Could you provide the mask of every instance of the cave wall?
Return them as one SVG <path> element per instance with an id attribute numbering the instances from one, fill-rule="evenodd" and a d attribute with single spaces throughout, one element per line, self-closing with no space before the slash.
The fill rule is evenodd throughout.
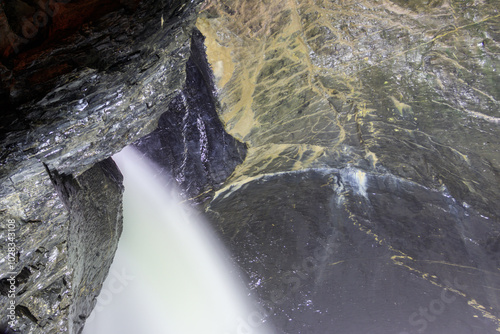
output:
<path id="1" fill-rule="evenodd" d="M 62 296 L 68 295 L 70 304 L 62 306 L 67 309 L 68 333 L 80 333 L 94 306 L 115 254 L 122 229 L 122 206 L 123 178 L 117 166 L 110 157 L 105 160 L 97 163 L 91 168 L 76 178 L 48 171 L 53 184 L 69 215 L 69 224 L 67 238 L 67 269 L 71 270 L 71 277 L 63 281 L 70 291 L 57 291 Z M 37 309 L 38 303 L 31 301 L 25 303 L 27 309 L 31 311 L 35 308 L 38 313 L 36 319 L 45 318 L 51 313 L 50 308 L 58 310 L 62 305 L 43 305 L 43 309 Z M 56 328 L 44 328 L 45 332 L 59 330 Z M 36 325 L 45 325 L 38 320 Z"/>
<path id="2" fill-rule="evenodd" d="M 500 214 L 499 89 L 499 1 L 338 1 L 334 0 L 266 1 L 241 0 L 237 1 L 206 1 L 196 25 L 206 37 L 207 56 L 215 76 L 222 107 L 220 115 L 229 134 L 248 145 L 247 156 L 207 206 L 207 212 L 247 277 L 249 287 L 265 310 L 255 308 L 267 323 L 273 323 L 277 333 L 489 333 L 500 331 L 499 260 Z M 259 324 L 249 314 L 245 328 L 257 332 Z"/>
<path id="3" fill-rule="evenodd" d="M 19 24 L 29 13 L 41 11 L 49 14 L 44 2 L 3 2 L 0 11 L 2 38 L 1 78 L 0 179 L 0 247 L 2 258 L 0 265 L 1 299 L 0 313 L 2 325 L 7 322 L 10 284 L 8 278 L 15 276 L 15 312 L 11 328 L 22 333 L 79 333 L 91 311 L 114 256 L 122 226 L 121 199 L 122 188 L 121 175 L 109 157 L 155 129 L 159 118 L 184 86 L 186 65 L 191 49 L 191 36 L 199 1 L 104 1 L 100 8 L 97 1 L 50 1 L 49 9 L 60 8 L 44 26 L 40 26 L 36 35 L 17 49 L 5 41 L 5 34 L 19 34 Z M 7 259 L 10 220 L 15 221 L 15 260 L 12 269 Z M 12 10 L 17 6 L 25 11 Z"/>
<path id="4" fill-rule="evenodd" d="M 185 198 L 203 209 L 238 265 L 257 304 L 254 314 L 242 315 L 239 331 L 256 332 L 264 320 L 278 333 L 494 333 L 500 331 L 499 260 L 500 228 L 499 77 L 499 1 L 395 0 L 204 1 L 198 16 L 198 1 L 105 1 L 108 11 L 87 12 L 77 26 L 68 26 L 68 18 L 96 1 L 74 0 L 60 5 L 67 18 L 54 16 L 35 37 L 16 51 L 4 37 L 0 42 L 2 53 L 0 94 L 2 107 L 0 174 L 1 251 L 6 254 L 9 218 L 17 222 L 17 304 L 15 328 L 27 333 L 66 331 L 78 333 L 92 308 L 113 257 L 121 228 L 121 177 L 108 157 L 132 143 L 158 164 L 159 172 L 173 175 Z M 0 31 L 19 34 L 19 22 L 27 10 L 0 7 Z M 7 305 L 7 261 L 0 262 L 1 304 Z M 2 317 L 7 314 L 6 305 L 0 311 Z"/>
<path id="5" fill-rule="evenodd" d="M 192 34 L 191 53 L 186 65 L 186 80 L 183 88 L 170 104 L 168 109 L 160 118 L 156 130 L 136 141 L 133 145 L 149 159 L 154 162 L 161 172 L 167 173 L 181 192 L 181 196 L 193 204 L 202 204 L 211 199 L 216 190 L 218 190 L 232 173 L 237 165 L 241 163 L 246 153 L 246 146 L 227 133 L 218 115 L 221 108 L 212 72 L 205 55 L 204 38 L 196 28 Z"/>

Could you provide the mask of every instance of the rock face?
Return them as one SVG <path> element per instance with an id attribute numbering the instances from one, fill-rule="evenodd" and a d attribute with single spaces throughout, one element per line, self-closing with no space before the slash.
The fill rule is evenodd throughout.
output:
<path id="1" fill-rule="evenodd" d="M 122 226 L 121 200 L 123 191 L 121 175 L 113 160 L 109 159 L 99 163 L 75 178 L 70 175 L 60 175 L 55 171 L 47 171 L 48 179 L 32 178 L 24 182 L 22 190 L 3 199 L 4 209 L 2 213 L 2 223 L 12 218 L 15 222 L 15 254 L 17 262 L 12 269 L 7 259 L 7 226 L 2 226 L 2 236 L 4 240 L 1 287 L 2 311 L 5 320 L 10 299 L 9 292 L 11 285 L 8 279 L 15 275 L 15 284 L 16 302 L 14 328 L 22 333 L 79 332 L 85 319 L 89 316 L 115 253 Z M 21 210 L 17 215 L 15 210 Z"/>
<path id="2" fill-rule="evenodd" d="M 0 314 L 2 324 L 8 320 L 10 277 L 15 275 L 15 314 L 12 329 L 22 333 L 80 333 L 94 305 L 113 258 L 122 227 L 121 199 L 122 189 L 121 174 L 109 157 L 155 129 L 159 118 L 184 86 L 187 61 L 190 55 L 191 34 L 196 16 L 198 1 L 102 1 L 100 8 L 97 1 L 62 1 L 40 2 L 13 1 L 0 7 L 2 50 L 0 97 L 2 110 L 0 184 L 0 247 L 1 251 L 0 274 L 1 289 Z M 51 17 L 44 25 L 38 21 L 37 35 L 22 45 L 13 44 L 4 37 L 22 36 L 23 21 L 39 11 Z M 9 221 L 15 221 L 15 248 L 13 266 L 8 260 Z M 60 12 L 49 14 L 57 7 Z"/>
<path id="3" fill-rule="evenodd" d="M 261 1 L 207 1 L 196 25 L 206 37 L 207 53 L 220 91 L 221 117 L 229 133 L 248 145 L 247 156 L 206 207 L 248 278 L 248 283 L 267 311 L 260 311 L 279 333 L 492 333 L 500 330 L 499 260 L 500 214 L 499 89 L 499 1 Z M 248 318 L 247 325 L 257 331 L 258 324 Z"/>
<path id="4" fill-rule="evenodd" d="M 231 174 L 236 166 L 242 162 L 246 152 L 246 147 L 231 136 L 227 134 L 218 116 L 220 109 L 217 93 L 212 74 L 206 58 L 203 43 L 204 39 L 199 31 L 195 30 L 192 37 L 191 54 L 186 65 L 186 79 L 184 88 L 172 101 L 167 111 L 161 116 L 156 130 L 133 144 L 162 170 L 166 172 L 174 178 L 184 197 L 194 204 L 200 204 L 211 198 L 213 194 Z"/>
<path id="5" fill-rule="evenodd" d="M 0 317 L 7 320 L 11 271 L 16 279 L 15 329 L 23 333 L 79 333 L 107 274 L 121 232 L 121 175 L 109 156 L 132 143 L 176 179 L 186 199 L 203 208 L 244 273 L 249 288 L 258 301 L 255 312 L 243 316 L 234 333 L 257 333 L 263 321 L 273 326 L 275 333 L 412 333 L 491 333 L 500 332 L 500 158 L 499 1 L 417 0 L 365 0 L 205 1 L 197 18 L 198 1 L 144 1 L 86 0 L 41 2 L 15 0 L 0 7 L 1 96 L 0 217 Z M 12 262 L 8 260 L 8 239 L 12 220 L 15 224 L 16 250 Z"/>
<path id="6" fill-rule="evenodd" d="M 67 250 L 68 264 L 65 270 L 71 270 L 71 276 L 62 282 L 70 282 L 70 296 L 71 303 L 68 309 L 68 333 L 79 333 L 83 327 L 85 319 L 90 315 L 101 287 L 114 256 L 122 229 L 122 176 L 113 160 L 109 158 L 93 166 L 93 167 L 76 178 L 60 175 L 56 172 L 50 174 L 51 179 L 58 194 L 69 214 L 69 225 L 67 239 Z M 38 319 L 44 319 L 55 305 L 45 304 L 35 317 L 38 325 Z M 26 302 L 26 309 L 32 310 L 35 303 Z M 59 292 L 61 296 L 65 296 L 64 286 Z M 61 308 L 68 305 L 55 304 Z"/>

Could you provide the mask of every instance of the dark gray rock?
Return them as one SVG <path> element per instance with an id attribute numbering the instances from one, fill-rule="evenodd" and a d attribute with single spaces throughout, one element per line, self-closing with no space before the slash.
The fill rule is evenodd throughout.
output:
<path id="1" fill-rule="evenodd" d="M 51 179 L 59 196 L 62 200 L 69 214 L 69 233 L 67 241 L 68 268 L 71 268 L 70 303 L 68 311 L 69 332 L 79 333 L 94 307 L 102 285 L 107 275 L 114 256 L 122 229 L 122 207 L 123 177 L 112 159 L 108 158 L 94 166 L 76 178 L 64 175 L 60 175 L 56 172 L 51 173 Z M 32 304 L 26 303 L 28 309 L 32 308 Z"/>
<path id="2" fill-rule="evenodd" d="M 135 147 L 145 154 L 150 160 L 155 162 L 162 171 L 167 173 L 174 178 L 183 196 L 196 204 L 202 203 L 208 199 L 212 198 L 214 193 L 225 181 L 231 174 L 236 166 L 242 162 L 246 152 L 246 147 L 227 133 L 218 116 L 220 108 L 216 88 L 213 82 L 213 75 L 205 56 L 204 38 L 199 31 L 195 30 L 192 37 L 191 50 L 191 55 L 186 64 L 186 80 L 183 90 L 172 101 L 168 109 L 160 118 L 157 129 L 134 143 Z"/>
<path id="3" fill-rule="evenodd" d="M 61 13 L 51 18 L 49 32 L 65 30 L 65 34 L 45 35 L 41 29 L 38 36 L 8 56 L 2 51 L 0 95 L 1 99 L 0 174 L 0 247 L 2 255 L 0 264 L 1 300 L 0 316 L 3 323 L 8 313 L 8 278 L 13 274 L 16 279 L 16 311 L 13 329 L 26 333 L 79 333 L 92 309 L 113 258 L 121 230 L 121 175 L 109 157 L 155 129 L 160 116 L 184 86 L 186 64 L 190 54 L 191 34 L 198 5 L 198 1 L 142 1 L 137 7 L 135 1 L 125 1 L 122 5 L 117 1 L 102 1 L 101 7 L 94 1 L 77 0 L 61 3 Z M 15 264 L 11 269 L 7 260 L 8 219 L 16 221 Z M 3 24 L 6 16 L 10 23 L 24 16 L 10 9 L 4 13 L 2 5 L 0 12 Z M 2 24 L 1 29 L 10 33 L 17 28 Z M 29 1 L 26 8 L 37 5 Z"/>
<path id="4" fill-rule="evenodd" d="M 334 0 L 260 1 L 252 0 L 206 1 L 197 24 L 206 41 L 192 28 L 198 3 L 185 1 L 108 1 L 109 11 L 92 14 L 68 35 L 52 36 L 50 32 L 66 26 L 54 16 L 49 29 L 43 29 L 16 54 L 3 37 L 0 43 L 2 54 L 0 95 L 2 112 L 0 174 L 1 251 L 5 254 L 9 218 L 17 223 L 16 281 L 18 298 L 15 328 L 27 333 L 78 332 L 90 312 L 112 258 L 120 232 L 120 176 L 107 158 L 131 142 L 160 166 L 160 172 L 171 172 L 187 200 L 201 204 L 244 274 L 248 287 L 257 299 L 256 311 L 280 333 L 492 333 L 500 331 L 499 258 L 500 232 L 499 75 L 499 0 L 485 1 L 340 1 Z M 19 33 L 19 20 L 36 7 L 31 1 L 24 7 L 18 0 L 0 9 L 0 31 Z M 0 262 L 1 305 L 8 301 L 7 261 Z M 250 314 L 243 318 L 247 334 L 261 325 Z M 79 6 L 96 2 L 78 0 L 63 8 L 74 15 Z M 205 43 L 213 78 L 200 43 Z"/>
<path id="5" fill-rule="evenodd" d="M 12 218 L 15 222 L 15 239 L 17 263 L 11 270 L 6 255 L 2 264 L 6 269 L 2 281 L 2 313 L 6 319 L 7 307 L 12 299 L 7 292 L 10 285 L 8 278 L 15 274 L 16 312 L 15 326 L 10 326 L 23 333 L 78 332 L 83 328 L 84 320 L 89 316 L 113 258 L 122 228 L 122 215 L 121 204 L 123 188 L 121 175 L 113 160 L 109 159 L 97 164 L 77 177 L 46 171 L 52 182 L 42 183 L 38 191 L 46 190 L 45 203 L 38 197 L 31 198 L 38 206 L 33 211 L 38 214 L 39 220 L 25 220 L 12 214 L 13 210 L 6 209 L 2 213 L 2 223 Z M 2 225 L 2 237 L 7 240 L 7 227 Z M 42 215 L 51 210 L 49 218 Z M 7 241 L 2 250 L 7 250 Z"/>
<path id="6" fill-rule="evenodd" d="M 275 333 L 418 333 L 495 333 L 494 311 L 499 306 L 491 291 L 500 288 L 498 277 L 495 272 L 500 260 L 491 246 L 497 224 L 469 208 L 465 209 L 448 195 L 387 174 L 366 174 L 362 170 L 347 169 L 321 169 L 262 176 L 240 187 L 223 191 L 211 202 L 208 210 L 239 265 L 246 274 L 248 284 L 262 304 L 255 309 L 275 327 Z M 486 305 L 482 311 L 477 305 Z M 259 326 L 251 328 L 256 332 Z"/>
<path id="7" fill-rule="evenodd" d="M 214 70 L 222 106 L 221 113 L 227 132 L 248 145 L 247 156 L 207 206 L 207 211 L 247 277 L 248 284 L 278 333 L 492 333 L 500 331 L 500 314 L 498 237 L 500 233 L 500 137 L 499 44 L 499 1 L 344 1 L 328 0 L 270 1 L 239 0 L 231 2 L 208 1 L 196 24 L 206 37 L 207 55 Z M 246 327 L 253 331 L 258 324 L 249 316 Z"/>

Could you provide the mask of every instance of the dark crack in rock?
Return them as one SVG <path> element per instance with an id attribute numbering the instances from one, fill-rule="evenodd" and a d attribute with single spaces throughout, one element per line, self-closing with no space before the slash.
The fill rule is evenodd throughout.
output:
<path id="1" fill-rule="evenodd" d="M 201 203 L 212 197 L 214 193 L 225 181 L 231 174 L 236 166 L 242 162 L 246 152 L 246 147 L 227 133 L 218 117 L 217 110 L 221 109 L 217 97 L 217 92 L 213 80 L 213 75 L 205 56 L 204 38 L 196 29 L 193 34 L 191 46 L 191 55 L 186 65 L 186 78 L 185 87 L 172 101 L 168 109 L 160 118 L 157 129 L 133 144 L 151 160 L 155 162 L 161 170 L 172 176 L 181 190 L 181 194 L 195 204 Z"/>

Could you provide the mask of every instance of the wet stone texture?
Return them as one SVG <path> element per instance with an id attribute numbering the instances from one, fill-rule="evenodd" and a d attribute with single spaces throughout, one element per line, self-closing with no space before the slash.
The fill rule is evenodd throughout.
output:
<path id="1" fill-rule="evenodd" d="M 16 0 L 0 5 L 0 147 L 0 316 L 6 320 L 8 295 L 6 244 L 9 218 L 16 222 L 16 330 L 25 333 L 78 333 L 91 310 L 111 262 L 121 230 L 121 176 L 109 157 L 132 142 L 160 167 L 159 171 L 171 173 L 187 200 L 203 208 L 243 272 L 251 294 L 257 298 L 256 312 L 243 316 L 234 333 L 257 333 L 262 320 L 274 327 L 274 333 L 331 333 L 412 334 L 421 333 L 486 334 L 500 332 L 500 123 L 499 102 L 500 0 L 363 0 L 205 1 L 198 16 L 199 1 L 73 0 L 42 2 Z M 38 25 L 36 30 L 26 31 L 26 17 Z"/>
<path id="2" fill-rule="evenodd" d="M 499 77 L 500 1 L 375 1 L 326 0 L 270 1 L 241 0 L 237 1 L 206 1 L 196 25 L 206 37 L 207 57 L 213 69 L 221 102 L 220 116 L 230 134 L 247 145 L 247 156 L 206 207 L 227 246 L 235 255 L 261 308 L 258 312 L 281 333 L 461 333 L 491 333 L 500 332 L 500 205 L 500 82 Z M 259 323 L 251 316 L 245 318 L 247 329 L 257 330 Z"/>
<path id="3" fill-rule="evenodd" d="M 445 194 L 390 175 L 366 174 L 366 184 L 360 185 L 356 176 L 359 170 L 347 169 L 314 169 L 277 175 L 267 175 L 249 182 L 237 189 L 224 191 L 211 203 L 210 208 L 221 234 L 226 237 L 237 262 L 246 274 L 249 286 L 259 298 L 261 305 L 256 310 L 273 325 L 277 333 L 494 333 L 497 327 L 493 308 L 483 309 L 481 305 L 496 305 L 494 290 L 500 288 L 498 277 L 492 268 L 498 267 L 498 258 L 490 245 L 491 231 L 496 229 L 495 223 L 473 212 L 465 210 Z M 252 327 L 257 332 L 259 324 Z"/>
<path id="4" fill-rule="evenodd" d="M 12 272 L 16 279 L 16 306 L 13 330 L 22 333 L 80 333 L 93 307 L 114 256 L 122 226 L 121 198 L 122 189 L 121 174 L 109 157 L 155 129 L 159 118 L 184 86 L 187 61 L 190 57 L 191 37 L 199 1 L 90 1 L 24 1 L 1 2 L 0 11 L 0 80 L 0 254 L 0 325 L 7 321 L 8 291 L 10 286 L 7 280 Z M 41 11 L 52 17 L 43 26 L 39 20 L 37 33 L 21 46 L 4 39 L 13 33 L 21 37 L 23 27 L 19 25 L 28 14 Z M 9 219 L 15 220 L 15 264 L 12 270 L 7 260 Z M 52 14 L 47 11 L 57 6 L 60 12 Z"/>
<path id="5" fill-rule="evenodd" d="M 181 191 L 181 195 L 193 204 L 200 204 L 211 198 L 215 192 L 231 174 L 236 166 L 242 162 L 246 152 L 246 146 L 227 134 L 217 112 L 220 108 L 216 89 L 212 72 L 208 64 L 205 53 L 204 39 L 199 30 L 194 30 L 192 38 L 190 57 L 186 65 L 186 80 L 182 91 L 173 99 L 165 113 L 160 117 L 157 129 L 150 134 L 135 142 L 134 146 L 158 166 L 160 172 L 167 173 Z"/>
<path id="6" fill-rule="evenodd" d="M 117 247 L 122 228 L 122 203 L 123 181 L 121 173 L 112 159 L 108 158 L 94 166 L 76 178 L 64 175 L 60 175 L 56 172 L 50 172 L 50 177 L 59 196 L 70 214 L 69 231 L 67 242 L 68 268 L 72 268 L 70 291 L 71 303 L 68 308 L 69 332 L 79 333 L 83 327 L 85 320 L 90 314 L 94 306 L 102 284 L 107 275 Z M 27 308 L 33 307 L 32 303 L 27 303 Z M 46 316 L 42 312 L 41 316 Z"/>

